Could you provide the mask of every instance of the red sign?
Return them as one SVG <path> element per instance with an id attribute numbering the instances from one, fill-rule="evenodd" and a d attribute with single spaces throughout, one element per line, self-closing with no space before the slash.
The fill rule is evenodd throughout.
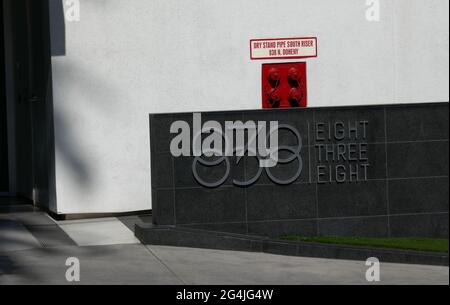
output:
<path id="1" fill-rule="evenodd" d="M 250 41 L 250 55 L 252 60 L 277 59 L 295 59 L 302 58 L 317 57 L 318 54 L 317 37 L 309 37 L 307 38 L 289 38 L 267 39 L 255 39 Z"/>
<path id="2" fill-rule="evenodd" d="M 306 62 L 300 62 L 298 63 L 266 64 L 262 64 L 262 98 L 263 108 L 290 108 L 307 107 L 307 95 Z"/>

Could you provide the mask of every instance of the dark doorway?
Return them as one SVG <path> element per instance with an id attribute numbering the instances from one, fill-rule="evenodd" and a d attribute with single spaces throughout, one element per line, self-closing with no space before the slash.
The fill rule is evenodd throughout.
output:
<path id="1" fill-rule="evenodd" d="M 5 61 L 4 28 L 3 17 L 0 20 L 0 194 L 5 194 L 9 193 L 9 168 L 8 149 L 7 126 L 7 107 L 6 100 L 5 67 Z M 3 16 L 3 0 L 0 6 L 0 16 Z"/>
<path id="2" fill-rule="evenodd" d="M 49 173 L 49 160 L 51 140 L 51 135 L 53 130 L 51 96 L 51 67 L 48 7 L 48 0 L 2 0 L 4 7 L 3 15 L 5 22 L 5 44 L 7 52 L 5 64 L 8 67 L 6 77 L 12 80 L 8 84 L 10 92 L 8 104 L 12 110 L 9 119 L 14 121 L 10 137 L 14 137 L 14 178 L 15 194 L 29 198 L 43 205 L 48 205 Z"/>

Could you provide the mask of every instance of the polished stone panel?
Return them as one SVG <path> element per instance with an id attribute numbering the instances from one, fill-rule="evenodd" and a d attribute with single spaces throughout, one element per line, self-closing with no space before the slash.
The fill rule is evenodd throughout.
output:
<path id="1" fill-rule="evenodd" d="M 389 178 L 409 178 L 426 177 L 449 176 L 449 142 L 448 141 L 434 142 L 398 143 L 393 143 L 388 145 L 388 172 Z"/>
<path id="2" fill-rule="evenodd" d="M 427 105 L 418 105 L 414 107 L 388 107 L 386 111 L 387 113 L 387 127 L 388 141 L 424 141 L 449 139 L 449 127 L 448 104 L 436 104 L 431 106 Z"/>
<path id="3" fill-rule="evenodd" d="M 334 149 L 336 152 L 339 150 L 351 149 L 359 152 L 360 148 L 354 146 L 350 147 L 346 146 L 339 146 L 336 144 L 326 144 L 326 146 L 319 146 L 315 148 L 315 160 L 318 165 L 327 166 L 325 178 L 317 180 L 319 181 L 324 180 L 329 182 L 331 179 L 335 181 L 339 179 L 337 175 L 341 173 L 335 169 L 339 166 L 344 166 L 345 168 L 344 172 L 346 176 L 343 178 L 347 181 L 352 180 L 350 176 L 350 166 L 353 168 L 359 167 L 359 180 L 386 179 L 386 144 L 364 144 L 363 148 L 365 156 L 363 161 L 356 161 L 336 157 L 337 160 L 333 160 L 329 155 L 327 161 L 327 151 L 330 152 Z M 330 180 L 330 167 L 333 169 L 332 177 Z M 361 166 L 363 165 L 367 166 L 367 170 Z"/>
<path id="4" fill-rule="evenodd" d="M 230 173 L 225 181 L 222 185 L 233 185 L 233 179 L 242 180 L 244 176 L 244 166 L 237 163 L 236 157 L 230 157 L 228 160 L 229 164 L 224 158 L 219 165 L 209 167 L 197 162 L 195 167 L 199 177 L 203 181 L 207 183 L 213 183 L 219 181 L 224 178 L 227 172 L 228 165 Z M 192 166 L 195 158 L 193 157 L 180 157 L 174 159 L 175 187 L 179 188 L 194 187 L 199 187 L 199 182 L 195 179 Z M 217 156 L 208 158 L 204 157 L 203 160 L 212 161 L 218 160 Z"/>
<path id="5" fill-rule="evenodd" d="M 279 164 L 275 167 L 271 168 L 263 169 L 259 178 L 253 185 L 273 185 L 274 181 L 281 180 L 285 181 L 297 176 L 299 177 L 292 183 L 307 183 L 312 182 L 315 169 L 314 168 L 315 163 L 312 154 L 312 147 L 310 155 L 308 147 L 303 147 L 299 155 L 300 157 L 287 164 Z M 244 157 L 246 180 L 249 180 L 257 176 L 259 170 L 258 161 L 255 157 Z M 281 151 L 279 157 L 281 159 L 286 159 L 292 157 L 292 153 L 285 151 Z M 298 175 L 299 168 L 301 169 L 301 173 Z"/>
<path id="6" fill-rule="evenodd" d="M 175 206 L 176 214 L 176 224 L 182 224 L 213 223 L 234 222 L 241 222 L 245 221 L 245 194 L 243 189 L 226 187 L 217 189 L 190 189 L 176 190 L 176 202 Z"/>
<path id="7" fill-rule="evenodd" d="M 167 153 L 154 153 L 154 157 L 152 159 L 152 188 L 155 189 L 168 188 L 172 188 L 173 183 L 172 158 L 171 154 L 166 152 Z"/>
<path id="8" fill-rule="evenodd" d="M 202 123 L 216 119 L 225 133 L 225 122 L 264 122 L 277 121 L 283 127 L 279 132 L 279 163 L 274 168 L 260 168 L 258 158 L 250 156 L 241 157 L 228 157 L 212 167 L 194 163 L 195 157 L 171 157 L 170 152 L 170 141 L 176 135 L 170 134 L 170 124 L 183 119 L 193 130 L 193 113 L 151 115 L 152 187 L 154 223 L 158 225 L 177 225 L 196 229 L 277 237 L 284 235 L 399 236 L 448 236 L 448 220 L 441 216 L 448 212 L 448 103 L 430 104 L 406 104 L 398 105 L 265 110 L 201 113 Z M 202 158 L 212 162 L 215 158 Z M 209 135 L 201 135 L 204 140 Z"/>
<path id="9" fill-rule="evenodd" d="M 302 184 L 304 185 L 278 186 L 256 186 L 247 190 L 248 204 L 247 212 L 249 221 L 293 219 L 303 219 L 314 218 L 317 216 L 316 197 L 315 185 Z"/>
<path id="10" fill-rule="evenodd" d="M 277 109 L 279 110 L 248 111 L 243 112 L 245 121 L 251 120 L 256 122 L 261 121 L 269 122 L 272 121 L 278 121 L 280 125 L 288 125 L 297 129 L 301 138 L 301 144 L 305 146 L 314 144 L 313 135 L 313 109 L 294 109 L 290 110 L 282 109 Z M 297 146 L 299 142 L 295 135 L 291 131 L 284 129 L 279 130 L 280 137 L 278 145 Z"/>
<path id="11" fill-rule="evenodd" d="M 440 213 L 449 211 L 449 189 L 448 191 L 449 179 L 448 178 L 427 178 L 408 180 L 409 179 L 390 181 L 389 184 L 390 214 L 426 213 Z"/>
<path id="12" fill-rule="evenodd" d="M 153 220 L 155 224 L 160 225 L 175 225 L 175 209 L 174 190 L 154 190 L 153 193 L 154 202 L 153 207 L 153 216 L 154 216 Z"/>
<path id="13" fill-rule="evenodd" d="M 245 222 L 239 222 L 235 223 L 224 223 L 202 224 L 187 224 L 189 225 L 183 224 L 179 225 L 179 227 L 194 229 L 201 230 L 208 230 L 218 232 L 224 232 L 240 234 L 246 234 L 248 231 L 248 224 Z"/>
<path id="14" fill-rule="evenodd" d="M 156 116 L 151 116 L 150 132 L 151 138 L 151 151 L 157 153 L 170 151 L 169 146 L 170 148 L 170 142 L 172 138 L 170 131 L 170 127 L 173 121 L 172 115 L 158 115 Z"/>
<path id="15" fill-rule="evenodd" d="M 352 143 L 356 142 L 379 143 L 385 142 L 385 120 L 383 107 L 369 106 L 371 107 L 355 107 L 333 108 L 317 108 L 314 113 L 315 125 L 314 123 L 315 143 Z"/>
<path id="16" fill-rule="evenodd" d="M 447 213 L 437 214 L 422 214 L 408 215 L 392 216 L 390 219 L 390 223 L 391 235 L 394 237 L 431 237 L 444 238 L 448 239 L 449 235 L 449 214 Z"/>
<path id="17" fill-rule="evenodd" d="M 281 221 L 249 222 L 249 234 L 256 235 L 268 236 L 274 238 L 278 238 L 284 236 L 294 235 L 307 236 L 317 236 L 317 220 L 279 220 Z"/>
<path id="18" fill-rule="evenodd" d="M 376 181 L 371 181 L 356 183 L 328 184 L 322 184 L 318 186 L 318 200 L 319 218 L 343 217 L 362 216 L 387 215 L 386 181 L 378 180 Z"/>

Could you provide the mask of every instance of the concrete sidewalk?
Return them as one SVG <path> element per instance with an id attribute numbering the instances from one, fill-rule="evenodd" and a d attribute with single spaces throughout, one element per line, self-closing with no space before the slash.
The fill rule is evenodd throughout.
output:
<path id="1" fill-rule="evenodd" d="M 82 247 L 77 246 L 48 249 L 24 250 L 0 254 L 0 284 L 70 284 L 65 280 L 66 268 L 65 263 L 67 258 L 72 257 L 79 258 L 81 267 L 81 284 L 153 284 L 158 285 L 162 284 L 175 285 L 185 284 L 222 285 L 248 284 L 267 285 L 351 284 L 368 284 L 365 279 L 366 268 L 364 262 L 352 261 L 342 261 L 281 256 L 253 253 L 149 246 L 137 245 L 90 246 Z M 381 284 L 449 284 L 449 269 L 445 267 L 413 266 L 407 265 L 381 264 Z"/>
<path id="2" fill-rule="evenodd" d="M 136 221 L 147 222 L 151 220 L 147 217 L 130 217 L 121 219 L 113 218 L 63 222 L 55 222 L 44 213 L 21 208 L 0 212 L 0 285 L 9 284 L 70 284 L 65 279 L 67 258 L 74 257 L 80 259 L 81 271 L 81 284 L 215 284 L 219 285 L 240 284 L 285 284 L 289 285 L 310 284 L 368 284 L 365 279 L 366 266 L 364 262 L 279 256 L 270 254 L 149 246 L 141 245 L 135 238 L 131 229 Z M 449 284 L 449 268 L 411 265 L 381 264 L 381 284 Z"/>

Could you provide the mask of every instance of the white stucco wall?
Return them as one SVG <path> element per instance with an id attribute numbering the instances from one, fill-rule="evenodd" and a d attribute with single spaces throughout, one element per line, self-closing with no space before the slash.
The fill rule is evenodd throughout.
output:
<path id="1" fill-rule="evenodd" d="M 368 22 L 365 17 L 366 0 L 81 0 L 80 22 L 66 22 L 66 55 L 52 58 L 55 117 L 57 213 L 124 212 L 151 209 L 148 113 L 249 109 L 261 108 L 261 64 L 268 61 L 249 61 L 249 40 L 253 38 L 298 37 L 318 36 L 319 58 L 307 59 L 309 106 L 323 106 L 448 101 L 448 54 L 449 48 L 448 25 L 448 0 L 381 0 L 381 22 Z"/>

